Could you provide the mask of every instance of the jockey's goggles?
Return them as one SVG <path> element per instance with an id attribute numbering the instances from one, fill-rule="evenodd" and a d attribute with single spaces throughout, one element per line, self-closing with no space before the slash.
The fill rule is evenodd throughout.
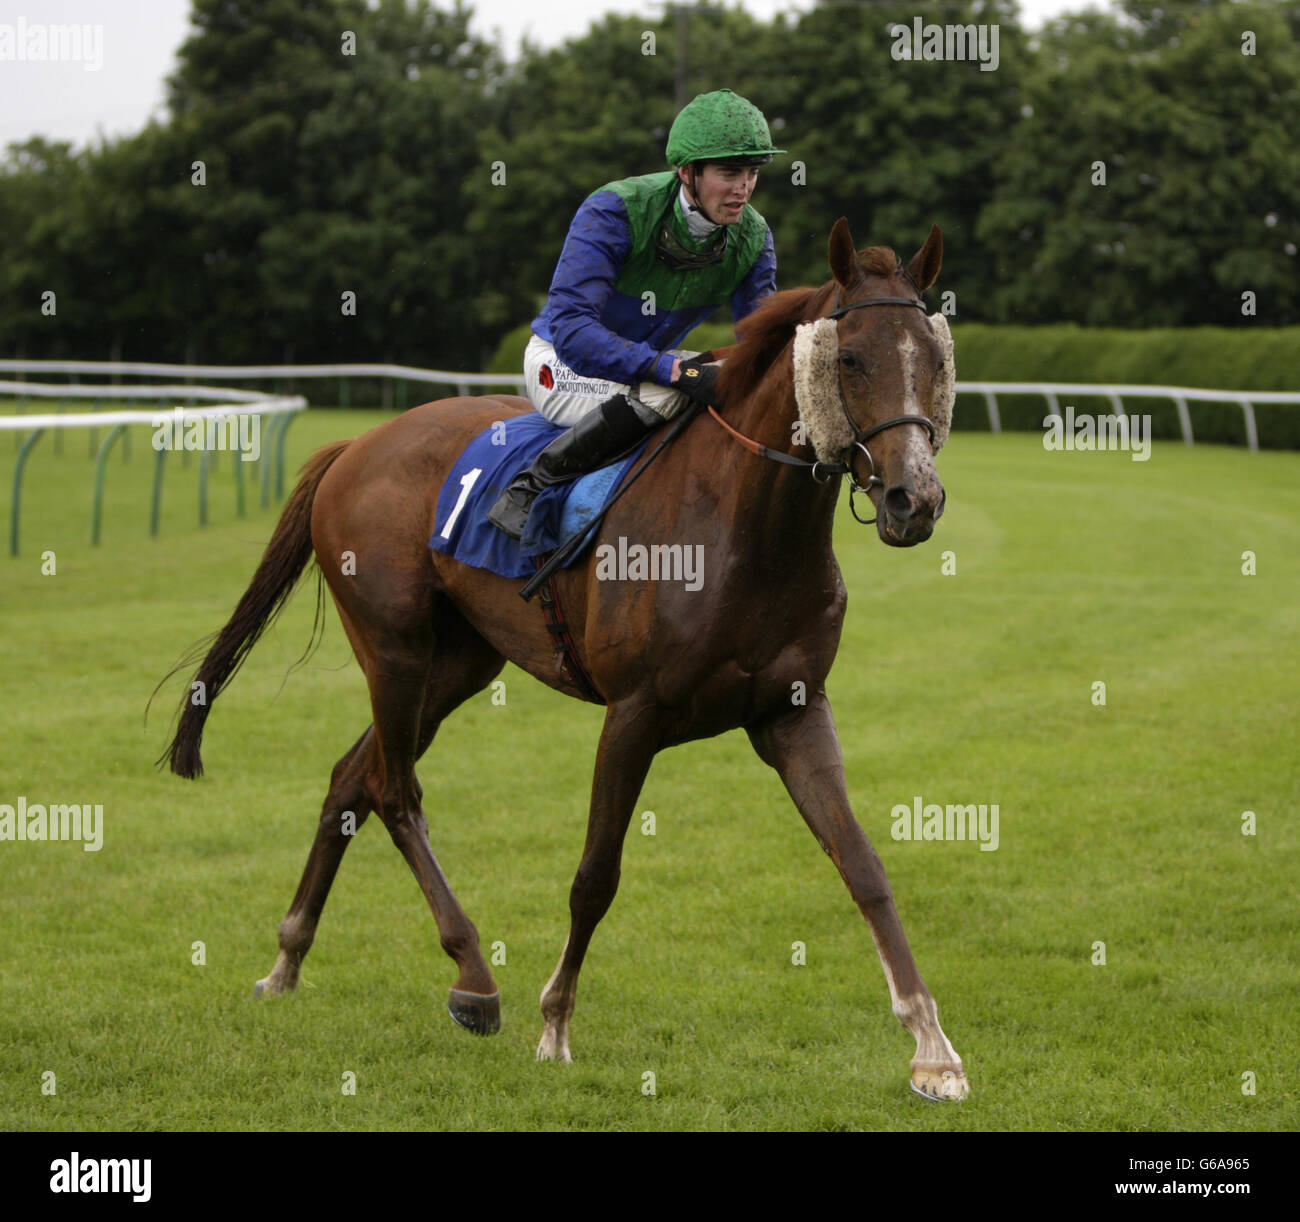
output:
<path id="1" fill-rule="evenodd" d="M 656 244 L 656 256 L 672 270 L 690 270 L 719 264 L 724 260 L 727 244 L 727 226 L 720 226 L 709 246 L 699 249 L 688 246 L 673 232 L 668 219 L 677 196 L 674 191 L 660 224 Z"/>

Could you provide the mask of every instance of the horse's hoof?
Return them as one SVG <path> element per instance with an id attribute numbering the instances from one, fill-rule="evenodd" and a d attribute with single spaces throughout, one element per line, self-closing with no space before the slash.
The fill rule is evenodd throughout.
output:
<path id="1" fill-rule="evenodd" d="M 567 1035 L 562 1038 L 558 1036 L 554 1028 L 548 1025 L 540 1039 L 536 1054 L 536 1058 L 539 1062 L 555 1060 L 563 1063 L 572 1063 L 572 1058 L 567 1041 Z"/>
<path id="2" fill-rule="evenodd" d="M 916 1068 L 912 1070 L 910 1086 L 913 1091 L 924 1098 L 934 1101 L 962 1101 L 969 1096 L 969 1084 L 963 1070 L 943 1069 L 935 1068 Z"/>
<path id="3" fill-rule="evenodd" d="M 448 1012 L 456 1023 L 475 1034 L 489 1035 L 500 1031 L 500 1005 L 499 992 L 488 995 L 469 993 L 452 988 L 449 995 Z"/>
<path id="4" fill-rule="evenodd" d="M 258 999 L 291 993 L 295 991 L 297 983 L 296 978 L 289 981 L 279 979 L 273 974 L 254 983 L 254 997 Z"/>

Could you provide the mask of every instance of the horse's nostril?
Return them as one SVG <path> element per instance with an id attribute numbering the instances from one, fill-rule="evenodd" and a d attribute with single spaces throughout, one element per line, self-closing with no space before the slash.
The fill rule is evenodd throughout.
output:
<path id="1" fill-rule="evenodd" d="M 911 493 L 904 487 L 899 484 L 888 489 L 884 499 L 885 506 L 890 515 L 896 519 L 905 519 L 911 517 L 915 510 L 915 501 Z"/>

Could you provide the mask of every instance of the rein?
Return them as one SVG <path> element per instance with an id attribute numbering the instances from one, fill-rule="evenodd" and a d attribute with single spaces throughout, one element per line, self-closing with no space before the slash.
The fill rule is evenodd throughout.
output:
<path id="1" fill-rule="evenodd" d="M 725 421 L 712 405 L 707 410 L 739 443 L 758 456 L 785 464 L 807 468 L 818 483 L 825 484 L 832 475 L 848 475 L 850 480 L 850 508 L 855 519 L 863 524 L 874 524 L 877 518 L 863 519 L 856 510 L 855 495 L 859 490 L 869 493 L 872 487 L 883 486 L 883 481 L 876 473 L 876 465 L 866 445 L 867 441 L 887 429 L 904 424 L 915 424 L 925 427 L 933 446 L 935 432 L 933 422 L 926 416 L 908 415 L 893 417 L 866 430 L 861 429 L 852 418 L 837 380 L 840 405 L 854 438 L 848 452 L 859 449 L 868 461 L 870 472 L 866 485 L 858 484 L 849 464 L 844 462 L 808 461 L 781 451 L 773 450 L 745 436 Z M 839 305 L 840 291 L 837 287 L 836 306 L 827 317 L 837 319 L 857 308 L 886 305 L 915 307 L 925 311 L 925 303 L 919 299 L 892 297 L 871 298 Z"/>

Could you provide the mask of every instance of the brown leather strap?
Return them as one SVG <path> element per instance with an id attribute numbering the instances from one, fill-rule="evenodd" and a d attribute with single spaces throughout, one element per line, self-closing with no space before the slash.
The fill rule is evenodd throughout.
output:
<path id="1" fill-rule="evenodd" d="M 551 574 L 539 590 L 539 600 L 543 610 L 547 628 L 556 649 L 558 667 L 581 692 L 588 701 L 602 705 L 606 702 L 583 665 L 568 625 L 564 618 L 554 574 Z M 535 557 L 535 566 L 540 572 L 545 561 L 540 557 Z"/>
<path id="2" fill-rule="evenodd" d="M 709 405 L 708 410 L 715 420 L 723 426 L 741 445 L 755 454 L 761 456 L 765 447 L 744 435 L 731 426 L 718 412 L 715 407 Z"/>
<path id="3" fill-rule="evenodd" d="M 818 481 L 823 483 L 830 475 L 845 474 L 852 474 L 848 465 L 843 463 L 818 461 L 811 462 L 783 452 L 772 449 L 757 442 L 741 433 L 724 420 L 714 407 L 709 406 L 708 410 L 715 420 L 720 424 L 745 448 L 756 455 L 788 465 L 809 469 Z M 917 423 L 923 422 L 917 417 Z"/>

